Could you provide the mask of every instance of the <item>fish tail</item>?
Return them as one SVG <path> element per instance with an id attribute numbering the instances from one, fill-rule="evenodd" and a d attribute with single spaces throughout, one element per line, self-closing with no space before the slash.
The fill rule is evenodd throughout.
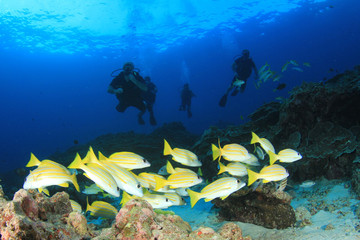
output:
<path id="1" fill-rule="evenodd" d="M 68 168 L 73 169 L 77 169 L 81 167 L 82 165 L 83 167 L 83 165 L 80 155 L 77 153 L 75 158 L 73 162 L 68 166 Z"/>
<path id="2" fill-rule="evenodd" d="M 249 169 L 247 169 L 248 175 L 248 186 L 249 186 L 253 183 L 259 178 L 259 174 Z"/>
<path id="3" fill-rule="evenodd" d="M 100 161 L 108 159 L 99 151 L 98 154 L 99 155 L 99 159 Z"/>
<path id="4" fill-rule="evenodd" d="M 200 193 L 193 191 L 189 189 L 185 190 L 188 192 L 190 198 L 191 208 L 195 207 L 194 206 L 201 197 Z"/>
<path id="5" fill-rule="evenodd" d="M 31 153 L 31 156 L 29 161 L 26 166 L 27 167 L 39 166 L 41 162 L 37 159 L 33 153 Z"/>
<path id="6" fill-rule="evenodd" d="M 213 144 L 212 145 L 212 152 L 214 162 L 217 158 L 219 158 L 221 154 L 220 149 Z"/>
<path id="7" fill-rule="evenodd" d="M 120 205 L 123 205 L 127 203 L 127 202 L 131 200 L 131 197 L 127 192 L 123 191 L 122 200 L 121 198 Z"/>
<path id="8" fill-rule="evenodd" d="M 176 173 L 175 172 L 175 171 L 173 167 L 169 161 L 167 161 L 166 167 L 166 171 L 170 174 Z"/>
<path id="9" fill-rule="evenodd" d="M 226 166 L 220 162 L 219 163 L 219 169 L 220 167 L 218 174 L 218 175 L 226 171 Z"/>
<path id="10" fill-rule="evenodd" d="M 50 196 L 48 189 L 44 188 L 38 188 L 38 190 L 40 193 L 43 192 L 48 196 Z"/>
<path id="11" fill-rule="evenodd" d="M 268 151 L 270 165 L 273 165 L 278 159 L 278 158 L 277 154 L 273 153 L 272 151 Z"/>
<path id="12" fill-rule="evenodd" d="M 172 151 L 172 150 L 168 142 L 164 139 L 164 149 L 163 154 L 166 155 L 170 155 Z"/>
<path id="13" fill-rule="evenodd" d="M 251 144 L 255 144 L 255 143 L 259 142 L 260 139 L 253 131 L 252 134 Z"/>
<path id="14" fill-rule="evenodd" d="M 155 179 L 156 184 L 155 191 L 157 191 L 162 188 L 167 184 L 166 180 L 163 179 L 157 176 L 154 177 Z"/>
<path id="15" fill-rule="evenodd" d="M 80 189 L 77 181 L 76 174 L 75 172 L 72 176 L 71 174 L 71 178 L 74 185 L 77 191 L 80 192 Z"/>
<path id="16" fill-rule="evenodd" d="M 87 207 L 85 213 L 89 211 L 90 211 L 91 205 L 90 207 L 88 200 L 88 196 L 86 200 L 87 200 Z"/>

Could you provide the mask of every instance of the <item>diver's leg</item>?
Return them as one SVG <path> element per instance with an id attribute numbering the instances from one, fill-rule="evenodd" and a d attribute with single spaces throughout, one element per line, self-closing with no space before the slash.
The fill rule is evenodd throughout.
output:
<path id="1" fill-rule="evenodd" d="M 148 107 L 149 115 L 150 113 L 150 118 L 149 120 L 150 124 L 154 126 L 157 125 L 156 119 L 155 119 L 153 110 L 153 106 L 154 105 L 150 104 L 146 107 Z"/>

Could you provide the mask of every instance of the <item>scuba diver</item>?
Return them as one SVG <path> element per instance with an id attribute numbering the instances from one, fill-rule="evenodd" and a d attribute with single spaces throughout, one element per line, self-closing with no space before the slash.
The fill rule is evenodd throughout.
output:
<path id="1" fill-rule="evenodd" d="M 185 83 L 181 92 L 181 104 L 179 108 L 180 111 L 187 111 L 188 118 L 190 118 L 192 117 L 191 106 L 191 101 L 192 97 L 193 97 L 197 96 L 190 90 L 189 85 L 187 82 L 186 85 Z"/>
<path id="2" fill-rule="evenodd" d="M 154 126 L 155 125 L 157 124 L 155 117 L 154 118 L 153 106 L 155 102 L 156 98 L 157 89 L 156 85 L 152 82 L 151 83 L 151 78 L 148 76 L 147 75 L 144 79 L 147 87 L 147 91 L 142 93 L 144 94 L 142 96 L 146 104 L 146 107 L 150 115 L 150 119 L 149 120 L 150 124 Z"/>
<path id="3" fill-rule="evenodd" d="M 226 92 L 221 99 L 219 103 L 220 107 L 225 107 L 227 101 L 227 97 L 231 90 L 234 89 L 232 93 L 231 92 L 231 96 L 236 96 L 240 90 L 242 93 L 245 89 L 247 81 L 247 80 L 251 75 L 253 69 L 255 74 L 255 79 L 259 78 L 258 77 L 258 72 L 256 66 L 254 62 L 250 57 L 250 53 L 249 50 L 245 49 L 242 52 L 242 56 L 235 59 L 232 65 L 232 69 L 235 73 L 235 74 L 229 87 Z"/>
<path id="4" fill-rule="evenodd" d="M 117 99 L 119 100 L 119 104 L 116 106 L 116 110 L 120 112 L 124 112 L 128 107 L 132 106 L 136 108 L 140 111 L 138 115 L 138 124 L 144 125 L 145 123 L 142 117 L 146 110 L 146 106 L 143 100 L 142 94 L 148 90 L 144 79 L 140 76 L 139 72 L 134 70 L 134 64 L 131 62 L 126 62 L 123 66 L 122 71 L 113 79 L 108 88 L 108 92 L 116 95 Z M 113 73 L 117 71 L 116 69 Z"/>

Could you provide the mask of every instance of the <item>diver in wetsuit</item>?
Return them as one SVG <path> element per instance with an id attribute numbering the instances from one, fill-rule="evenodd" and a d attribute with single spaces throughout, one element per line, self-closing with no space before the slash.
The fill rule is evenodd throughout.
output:
<path id="1" fill-rule="evenodd" d="M 142 94 L 147 91 L 147 87 L 144 80 L 137 71 L 134 71 L 134 65 L 131 61 L 124 64 L 121 72 L 113 79 L 108 88 L 108 92 L 116 95 L 117 99 L 119 100 L 119 104 L 116 106 L 116 110 L 120 112 L 124 112 L 127 108 L 131 106 L 135 107 L 140 110 L 138 117 L 138 123 L 142 125 L 145 123 L 142 117 L 146 110 L 146 106 L 144 102 Z"/>
<path id="2" fill-rule="evenodd" d="M 181 92 L 181 104 L 179 108 L 180 111 L 187 111 L 188 118 L 190 118 L 192 117 L 191 106 L 191 101 L 192 97 L 193 97 L 197 96 L 190 90 L 189 85 L 187 82 L 186 85 L 185 83 Z"/>
<path id="3" fill-rule="evenodd" d="M 256 80 L 258 77 L 258 72 L 256 66 L 254 62 L 250 56 L 249 50 L 245 49 L 242 52 L 242 56 L 235 59 L 235 60 L 232 65 L 232 69 L 235 73 L 235 74 L 230 85 L 225 94 L 221 99 L 219 103 L 220 106 L 223 107 L 226 105 L 227 97 L 231 90 L 234 89 L 232 93 L 231 92 L 231 96 L 236 96 L 240 90 L 242 93 L 245 89 L 247 81 L 247 80 L 251 75 L 253 69 L 254 71 Z"/>

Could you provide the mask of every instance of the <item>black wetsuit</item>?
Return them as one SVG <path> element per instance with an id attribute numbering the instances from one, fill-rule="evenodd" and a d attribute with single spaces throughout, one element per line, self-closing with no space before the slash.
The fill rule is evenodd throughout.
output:
<path id="1" fill-rule="evenodd" d="M 114 78 L 110 84 L 110 86 L 114 88 L 115 89 L 122 88 L 123 92 L 120 94 L 116 94 L 116 96 L 119 101 L 119 103 L 116 108 L 118 112 L 124 112 L 129 106 L 133 106 L 140 110 L 141 112 L 145 112 L 146 111 L 146 107 L 142 96 L 142 90 L 131 81 L 127 81 L 125 78 L 125 73 L 121 72 L 119 75 Z M 131 74 L 140 82 L 145 83 L 144 79 L 140 76 L 138 72 L 134 71 Z"/>
<path id="2" fill-rule="evenodd" d="M 236 75 L 235 75 L 232 81 L 232 85 L 236 80 L 243 80 L 245 83 L 241 86 L 240 90 L 242 93 L 245 89 L 247 80 L 250 76 L 252 72 L 252 69 L 256 69 L 255 63 L 253 62 L 252 58 L 250 58 L 242 56 L 242 57 L 237 58 L 234 62 L 233 66 L 233 70 L 238 74 Z M 235 89 L 232 95 L 236 95 L 238 93 L 238 89 Z"/>

